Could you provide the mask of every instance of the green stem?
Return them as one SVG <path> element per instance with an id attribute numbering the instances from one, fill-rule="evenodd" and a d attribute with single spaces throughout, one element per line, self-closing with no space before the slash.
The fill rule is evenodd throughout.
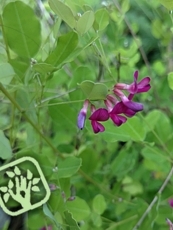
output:
<path id="1" fill-rule="evenodd" d="M 10 54 L 7 40 L 5 33 L 3 22 L 2 16 L 0 14 L 0 25 L 2 29 L 2 32 L 5 45 L 6 49 L 7 57 L 8 57 L 8 61 L 10 61 L 11 57 L 10 59 Z"/>
<path id="2" fill-rule="evenodd" d="M 48 144 L 55 154 L 59 154 L 58 150 L 54 147 L 50 141 L 40 130 L 37 126 L 38 125 L 34 124 L 32 120 L 27 116 L 25 112 L 26 112 L 25 110 L 21 108 L 17 102 L 15 100 L 8 92 L 3 86 L 0 82 L 0 89 L 3 93 L 11 102 L 22 114 L 23 116 L 37 132 L 45 141 Z"/>

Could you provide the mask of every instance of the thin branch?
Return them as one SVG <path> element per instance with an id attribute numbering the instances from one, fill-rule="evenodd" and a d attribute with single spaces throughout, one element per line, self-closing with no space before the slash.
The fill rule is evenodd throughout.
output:
<path id="1" fill-rule="evenodd" d="M 58 150 L 54 147 L 48 138 L 40 131 L 39 127 L 37 127 L 37 125 L 33 123 L 33 121 L 27 116 L 26 111 L 22 108 L 20 106 L 15 100 L 8 92 L 3 86 L 0 82 L 0 89 L 3 93 L 11 102 L 22 114 L 23 116 L 37 132 L 45 141 L 51 148 L 55 154 L 58 154 Z"/>
<path id="2" fill-rule="evenodd" d="M 159 195 L 161 195 L 161 194 L 167 185 L 173 173 L 173 167 L 172 167 L 169 173 L 164 182 L 157 193 L 152 201 L 142 216 L 134 227 L 133 230 L 137 230 L 140 226 L 144 220 L 151 210 L 154 205 L 158 199 Z"/>
<path id="3" fill-rule="evenodd" d="M 146 66 L 147 66 L 149 74 L 151 75 L 151 68 L 149 63 L 147 57 L 143 48 L 140 44 L 137 38 L 136 39 L 136 35 L 133 30 L 131 26 L 126 17 L 127 16 L 124 16 L 124 20 L 126 24 L 130 31 L 130 32 L 132 35 L 136 43 L 141 54 Z M 118 2 L 115 0 L 113 0 L 114 4 L 120 13 L 123 15 L 123 13 Z"/>

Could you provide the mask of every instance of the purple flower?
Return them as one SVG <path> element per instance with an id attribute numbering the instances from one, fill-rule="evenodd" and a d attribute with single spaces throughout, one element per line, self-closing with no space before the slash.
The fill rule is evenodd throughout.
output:
<path id="1" fill-rule="evenodd" d="M 77 124 L 78 128 L 82 130 L 84 128 L 86 117 L 88 106 L 89 105 L 89 101 L 87 100 L 86 99 L 83 105 L 83 107 L 80 111 L 78 115 Z"/>
<path id="2" fill-rule="evenodd" d="M 98 122 L 99 121 L 105 121 L 109 119 L 109 115 L 107 110 L 105 108 L 101 108 L 97 110 L 96 111 L 94 105 L 92 105 L 91 108 L 92 114 L 89 118 L 91 121 L 91 123 L 94 133 L 103 132 L 105 129 L 103 125 Z"/>
<path id="3" fill-rule="evenodd" d="M 151 87 L 149 83 L 150 83 L 150 78 L 148 77 L 143 78 L 139 83 L 137 83 L 138 75 L 138 71 L 135 71 L 134 74 L 134 82 L 131 84 L 130 85 L 122 83 L 117 83 L 114 87 L 115 91 L 116 89 L 121 90 L 127 90 L 130 94 L 134 94 L 138 93 L 147 92 Z"/>
<path id="4" fill-rule="evenodd" d="M 168 201 L 170 206 L 171 207 L 173 208 L 173 199 L 171 199 Z"/>
<path id="5" fill-rule="evenodd" d="M 140 103 L 134 102 L 131 100 L 133 96 L 133 94 L 130 94 L 128 97 L 126 96 L 125 95 L 122 91 L 118 89 L 114 89 L 114 93 L 119 97 L 121 98 L 122 102 L 125 106 L 131 110 L 134 110 L 132 111 L 137 112 L 143 110 L 143 105 Z"/>

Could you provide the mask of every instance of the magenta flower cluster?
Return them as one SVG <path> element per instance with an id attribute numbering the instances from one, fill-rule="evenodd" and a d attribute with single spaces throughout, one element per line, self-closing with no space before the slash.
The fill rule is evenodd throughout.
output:
<path id="1" fill-rule="evenodd" d="M 143 78 L 140 82 L 137 82 L 138 78 L 138 71 L 134 71 L 134 79 L 133 83 L 129 85 L 127 84 L 122 83 L 118 83 L 114 86 L 112 94 L 107 95 L 106 99 L 104 100 L 105 106 L 107 108 L 102 108 L 96 109 L 94 105 L 88 100 L 85 100 L 83 107 L 80 111 L 78 115 L 78 119 L 77 124 L 79 129 L 83 129 L 85 124 L 86 116 L 89 104 L 91 104 L 91 115 L 88 119 L 90 120 L 94 133 L 104 132 L 105 128 L 100 122 L 102 122 L 106 121 L 110 118 L 116 126 L 119 126 L 126 122 L 127 118 L 127 117 L 131 117 L 133 116 L 138 112 L 143 110 L 143 105 L 132 100 L 135 94 L 146 92 L 151 88 L 150 83 L 150 78 L 148 77 Z M 123 90 L 127 91 L 128 95 L 124 94 Z"/>

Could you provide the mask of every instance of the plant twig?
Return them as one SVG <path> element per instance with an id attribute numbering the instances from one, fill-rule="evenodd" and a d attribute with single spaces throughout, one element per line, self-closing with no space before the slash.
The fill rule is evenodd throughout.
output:
<path id="1" fill-rule="evenodd" d="M 22 108 L 20 106 L 15 100 L 8 92 L 4 87 L 1 82 L 0 85 L 0 89 L 3 93 L 10 101 L 22 114 L 23 116 L 37 132 L 45 141 L 51 148 L 55 154 L 58 154 L 58 150 L 54 147 L 48 138 L 40 131 L 39 126 L 38 128 L 36 124 L 34 124 L 34 123 L 27 115 L 25 110 Z"/>
<path id="2" fill-rule="evenodd" d="M 137 230 L 140 226 L 148 214 L 151 210 L 154 205 L 158 199 L 159 195 L 161 195 L 161 194 L 167 185 L 173 173 L 173 166 L 170 171 L 162 185 L 152 201 L 142 216 L 134 227 L 133 230 Z"/>

